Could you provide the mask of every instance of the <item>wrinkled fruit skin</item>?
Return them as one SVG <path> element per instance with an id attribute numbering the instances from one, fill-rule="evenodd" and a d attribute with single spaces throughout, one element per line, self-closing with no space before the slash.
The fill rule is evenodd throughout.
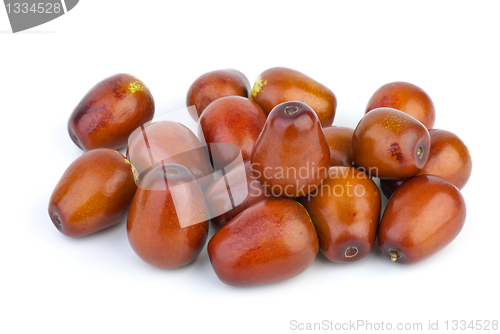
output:
<path id="1" fill-rule="evenodd" d="M 331 126 L 334 120 L 337 103 L 336 97 L 330 89 L 306 75 L 298 71 L 292 69 L 280 67 L 275 67 L 262 72 L 257 79 L 250 94 L 250 99 L 260 105 L 267 116 L 276 105 L 289 101 L 300 101 L 310 106 L 317 114 L 323 128 L 324 127 Z"/>
<path id="2" fill-rule="evenodd" d="M 301 198 L 301 202 L 309 213 L 318 235 L 321 252 L 331 261 L 341 263 L 358 261 L 366 256 L 372 249 L 376 239 L 381 207 L 381 200 L 378 188 L 368 175 L 352 167 L 337 166 L 330 168 L 328 177 L 315 192 Z"/>
<path id="3" fill-rule="evenodd" d="M 141 178 L 155 166 L 166 163 L 173 163 L 185 166 L 192 172 L 200 184 L 202 189 L 206 189 L 213 181 L 211 165 L 205 148 L 196 135 L 187 127 L 179 123 L 171 121 L 157 121 L 146 125 L 135 131 L 131 136 L 126 155 L 139 172 Z"/>
<path id="4" fill-rule="evenodd" d="M 71 138 L 78 147 L 86 151 L 97 148 L 108 148 L 117 149 L 126 146 L 130 134 L 136 129 L 153 118 L 155 107 L 154 100 L 149 90 L 144 83 L 134 76 L 126 74 L 117 74 L 101 81 L 87 93 L 73 111 L 68 122 L 68 131 Z"/>
<path id="5" fill-rule="evenodd" d="M 323 131 L 329 147 L 330 151 L 330 166 L 352 166 L 351 147 L 353 133 L 354 129 L 346 127 L 334 126 L 323 128 Z"/>
<path id="6" fill-rule="evenodd" d="M 414 176 L 423 168 L 428 158 L 430 145 L 430 136 L 428 130 L 418 120 L 398 110 L 390 108 L 378 108 L 367 113 L 360 121 L 354 131 L 352 140 L 351 153 L 354 164 L 369 174 L 384 179 L 402 179 Z"/>
<path id="7" fill-rule="evenodd" d="M 208 253 L 215 272 L 220 280 L 228 285 L 245 286 L 258 285 L 281 281 L 295 276 L 303 272 L 312 264 L 318 253 L 318 239 L 312 223 L 307 212 L 302 205 L 292 199 L 274 198 L 261 201 L 242 212 L 213 235 L 208 244 Z"/>
<path id="8" fill-rule="evenodd" d="M 328 145 L 317 116 L 311 108 L 302 102 L 292 101 L 280 104 L 273 109 L 269 115 L 262 131 L 254 146 L 251 159 L 253 171 L 258 180 L 269 189 L 268 193 L 278 196 L 295 197 L 303 196 L 316 189 L 327 176 L 330 157 Z"/>
<path id="9" fill-rule="evenodd" d="M 82 237 L 93 233 L 116 224 L 126 217 L 127 211 L 137 188 L 136 183 L 137 173 L 127 159 L 118 151 L 111 149 L 96 149 L 86 152 L 74 161 L 65 171 L 55 188 L 49 200 L 48 212 L 53 223 L 60 232 L 71 237 Z"/>
<path id="10" fill-rule="evenodd" d="M 226 174 L 226 178 L 222 177 L 213 182 L 205 192 L 205 199 L 210 216 L 213 224 L 219 228 L 223 226 L 238 214 L 252 205 L 268 197 L 263 187 L 253 174 L 250 161 L 247 161 L 243 164 L 237 165 Z"/>
<path id="11" fill-rule="evenodd" d="M 186 106 L 195 106 L 197 114 L 194 114 L 194 110 L 189 109 L 189 113 L 194 120 L 197 121 L 207 106 L 212 102 L 222 97 L 235 95 L 248 98 L 251 89 L 250 82 L 244 74 L 234 69 L 224 69 L 220 70 L 217 70 L 206 73 L 196 79 L 189 88 L 186 99 Z"/>
<path id="12" fill-rule="evenodd" d="M 193 261 L 204 247 L 208 234 L 208 216 L 201 189 L 190 171 L 186 167 L 175 164 L 166 164 L 155 167 L 151 172 L 147 174 L 141 182 L 130 207 L 127 223 L 127 232 L 130 245 L 139 257 L 146 262 L 157 267 L 167 269 L 179 268 Z"/>
<path id="13" fill-rule="evenodd" d="M 254 144 L 263 128 L 266 121 L 266 116 L 257 104 L 245 98 L 237 96 L 227 96 L 219 99 L 210 104 L 205 110 L 199 120 L 199 138 L 204 138 L 212 155 L 212 160 L 216 166 L 214 168 L 219 169 L 227 166 L 236 159 L 235 153 L 239 155 L 239 150 L 214 150 L 212 143 L 225 143 L 237 145 L 241 151 L 243 160 L 249 160 Z"/>
<path id="14" fill-rule="evenodd" d="M 458 189 L 450 183 L 436 176 L 430 175 L 421 175 L 413 178 L 402 184 L 394 193 L 390 199 L 383 214 L 379 228 L 378 237 L 379 246 L 383 254 L 397 263 L 408 264 L 419 262 L 433 255 L 452 242 L 462 229 L 466 216 L 466 207 L 464 199 Z"/>
<path id="15" fill-rule="evenodd" d="M 429 132 L 431 140 L 429 157 L 425 165 L 417 175 L 433 175 L 438 176 L 456 186 L 457 188 L 462 189 L 468 181 L 470 177 L 472 169 L 472 161 L 471 156 L 467 147 L 461 139 L 456 135 L 449 131 L 437 129 L 431 129 Z M 406 179 L 404 180 L 381 180 L 381 186 L 388 199 L 392 194 Z"/>
<path id="16" fill-rule="evenodd" d="M 413 84 L 405 82 L 392 82 L 380 87 L 371 97 L 366 108 L 366 113 L 376 108 L 385 107 L 393 108 L 404 112 L 412 116 L 421 122 L 428 129 L 432 129 L 435 122 L 435 108 L 431 99 L 427 93 L 419 87 Z"/>

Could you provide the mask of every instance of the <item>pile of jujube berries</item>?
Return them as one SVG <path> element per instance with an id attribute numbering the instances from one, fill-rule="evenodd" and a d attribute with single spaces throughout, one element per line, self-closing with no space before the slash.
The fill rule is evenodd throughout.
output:
<path id="1" fill-rule="evenodd" d="M 424 90 L 411 83 L 393 82 L 380 87 L 369 99 L 365 113 L 355 128 L 332 126 L 337 106 L 336 96 L 329 88 L 296 70 L 277 67 L 260 73 L 252 88 L 244 73 L 231 69 L 212 71 L 197 78 L 188 89 L 186 103 L 190 115 L 198 124 L 198 135 L 183 124 L 167 120 L 154 120 L 154 99 L 145 84 L 133 75 L 118 74 L 101 81 L 84 96 L 69 118 L 68 133 L 75 144 L 85 152 L 68 167 L 53 191 L 48 208 L 50 218 L 59 231 L 70 237 L 82 237 L 116 224 L 126 218 L 129 243 L 140 258 L 154 266 L 169 269 L 185 266 L 197 257 L 207 242 L 210 221 L 216 231 L 208 243 L 208 254 L 214 271 L 222 282 L 232 285 L 256 285 L 284 280 L 298 275 L 311 265 L 320 250 L 331 262 L 346 263 L 362 259 L 371 251 L 377 238 L 381 252 L 395 263 L 408 264 L 424 260 L 449 244 L 461 232 L 466 216 L 465 202 L 460 191 L 470 177 L 472 166 L 470 153 L 461 139 L 452 132 L 433 128 L 436 114 L 432 100 Z M 381 191 L 389 200 L 382 213 Z M 127 146 L 126 157 L 116 150 Z"/>

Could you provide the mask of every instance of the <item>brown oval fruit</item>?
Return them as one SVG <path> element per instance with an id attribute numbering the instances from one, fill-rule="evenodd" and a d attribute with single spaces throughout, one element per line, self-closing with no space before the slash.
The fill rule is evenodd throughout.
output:
<path id="1" fill-rule="evenodd" d="M 257 104 L 245 98 L 237 96 L 228 96 L 216 100 L 207 107 L 199 119 L 199 138 L 204 138 L 211 153 L 212 159 L 216 169 L 219 169 L 229 165 L 237 158 L 238 150 L 229 150 L 225 149 L 221 150 L 213 149 L 213 143 L 225 143 L 237 145 L 241 151 L 243 160 L 250 160 L 252 149 L 266 121 L 266 116 Z"/>
<path id="2" fill-rule="evenodd" d="M 190 115 L 196 122 L 209 104 L 217 99 L 222 97 L 234 95 L 248 98 L 251 89 L 249 81 L 244 74 L 239 71 L 232 69 L 225 69 L 221 70 L 217 70 L 206 73 L 196 79 L 189 88 L 186 99 L 186 106 L 195 106 L 197 114 L 194 114 L 194 110 L 189 109 Z"/>
<path id="3" fill-rule="evenodd" d="M 168 163 L 173 163 L 185 166 L 191 171 L 204 190 L 213 182 L 212 171 L 206 150 L 200 141 L 190 129 L 179 123 L 171 121 L 156 121 L 140 128 L 131 135 L 127 152 L 127 157 L 137 169 L 142 179 L 144 175 L 157 165 Z"/>
<path id="4" fill-rule="evenodd" d="M 290 101 L 278 105 L 270 113 L 263 129 L 254 146 L 251 159 L 252 167 L 256 177 L 264 186 L 269 188 L 269 193 L 276 196 L 297 197 L 303 196 L 316 189 L 327 176 L 329 165 L 329 148 L 317 116 L 311 108 L 302 102 Z"/>
<path id="5" fill-rule="evenodd" d="M 308 105 L 316 112 L 323 127 L 331 126 L 334 119 L 337 103 L 336 97 L 330 89 L 306 75 L 298 71 L 292 69 L 280 67 L 275 67 L 262 72 L 258 77 L 254 85 L 249 98 L 260 106 L 267 116 L 276 105 L 289 101 L 299 101 Z"/>
<path id="6" fill-rule="evenodd" d="M 413 178 L 402 184 L 392 196 L 389 201 L 383 214 L 379 228 L 378 237 L 379 246 L 383 254 L 395 262 L 405 264 L 415 263 L 425 259 L 438 252 L 455 239 L 463 227 L 466 216 L 466 209 L 465 202 L 459 190 L 452 184 L 436 176 L 430 175 L 421 175 Z"/>
<path id="7" fill-rule="evenodd" d="M 315 192 L 301 198 L 301 202 L 309 213 L 318 235 L 321 252 L 331 261 L 341 263 L 357 261 L 365 257 L 372 249 L 376 238 L 381 208 L 381 200 L 379 191 L 376 185 L 367 174 L 352 167 L 337 166 L 330 168 L 328 177 Z"/>
<path id="8" fill-rule="evenodd" d="M 432 101 L 428 94 L 419 87 L 413 84 L 405 82 L 394 82 L 381 86 L 371 97 L 366 108 L 366 113 L 376 108 L 385 107 L 393 108 L 404 112 L 414 117 L 426 126 L 427 129 L 431 129 L 434 125 L 435 121 L 435 109 Z"/>
<path id="9" fill-rule="evenodd" d="M 291 278 L 303 272 L 312 264 L 318 253 L 318 239 L 312 223 L 307 212 L 302 205 L 292 199 L 274 198 L 261 201 L 246 209 L 215 233 L 208 244 L 208 253 L 215 272 L 220 280 L 228 285 L 249 286 L 276 282 Z"/>
<path id="10" fill-rule="evenodd" d="M 351 152 L 354 164 L 370 175 L 385 179 L 399 179 L 408 178 L 416 175 L 425 164 L 429 155 L 430 139 L 429 133 L 422 123 L 410 116 L 398 110 L 390 108 L 378 108 L 367 113 L 359 122 L 353 134 Z"/>
<path id="11" fill-rule="evenodd" d="M 128 238 L 131 246 L 138 256 L 146 262 L 157 267 L 168 269 L 178 268 L 192 262 L 198 255 L 204 247 L 208 233 L 208 217 L 202 191 L 191 172 L 186 167 L 175 164 L 166 164 L 157 166 L 147 174 L 141 182 L 130 207 L 127 223 Z"/>
<path id="12" fill-rule="evenodd" d="M 68 122 L 68 131 L 71 138 L 78 147 L 85 151 L 97 148 L 111 148 L 116 149 L 126 146 L 129 135 L 136 129 L 153 118 L 155 107 L 153 98 L 149 90 L 144 83 L 134 76 L 126 74 L 117 74 L 101 81 L 87 93 L 73 111 Z"/>
<path id="13" fill-rule="evenodd" d="M 457 188 L 462 189 L 470 178 L 472 167 L 472 160 L 467 147 L 459 137 L 450 131 L 435 129 L 429 130 L 431 142 L 430 145 L 430 151 L 428 159 L 425 165 L 417 175 L 433 175 L 438 176 L 456 186 Z M 405 180 L 381 180 L 381 186 L 383 191 L 388 199 L 392 194 Z"/>
<path id="14" fill-rule="evenodd" d="M 429 157 L 425 165 L 417 175 L 436 175 L 454 184 L 457 188 L 462 189 L 470 178 L 472 167 L 472 160 L 468 148 L 460 138 L 452 132 L 444 130 L 434 129 L 429 131 L 431 140 Z"/>
<path id="15" fill-rule="evenodd" d="M 55 188 L 50 198 L 48 209 L 49 215 L 56 228 L 62 233 L 71 237 L 79 237 L 91 234 L 120 222 L 125 216 L 136 190 L 137 172 L 127 159 L 118 151 L 111 149 L 96 149 L 86 152 L 74 161 L 65 171 Z"/>
<path id="16" fill-rule="evenodd" d="M 352 166 L 351 147 L 353 133 L 354 129 L 346 127 L 334 126 L 323 128 L 323 131 L 329 147 L 330 153 L 330 166 Z"/>
<path id="17" fill-rule="evenodd" d="M 224 176 L 218 179 L 211 184 L 205 192 L 205 199 L 210 216 L 214 225 L 220 228 L 223 226 L 238 214 L 252 205 L 266 198 L 266 193 L 260 182 L 253 175 L 250 161 L 247 161 L 243 164 L 237 165 Z"/>

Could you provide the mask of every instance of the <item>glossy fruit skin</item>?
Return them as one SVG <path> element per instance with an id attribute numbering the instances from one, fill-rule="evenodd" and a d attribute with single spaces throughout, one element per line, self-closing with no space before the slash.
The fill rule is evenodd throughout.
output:
<path id="1" fill-rule="evenodd" d="M 413 84 L 406 82 L 391 82 L 380 87 L 371 97 L 366 108 L 366 113 L 376 108 L 385 107 L 393 108 L 404 112 L 420 121 L 428 129 L 432 129 L 435 122 L 435 107 L 429 95 L 421 88 Z"/>
<path id="2" fill-rule="evenodd" d="M 328 145 L 317 116 L 311 108 L 302 102 L 290 101 L 277 105 L 269 114 L 264 127 L 253 148 L 251 160 L 254 173 L 257 178 L 264 186 L 269 188 L 269 193 L 279 196 L 294 197 L 304 196 L 318 187 L 327 176 L 330 157 Z M 288 115 L 286 112 L 295 112 Z"/>
<path id="3" fill-rule="evenodd" d="M 71 138 L 78 147 L 86 151 L 97 148 L 111 148 L 116 149 L 126 146 L 130 134 L 136 129 L 153 118 L 155 109 L 154 100 L 149 90 L 141 80 L 129 74 L 117 74 L 103 80 L 93 87 L 83 98 L 73 111 L 68 122 L 68 131 Z"/>
<path id="4" fill-rule="evenodd" d="M 330 166 L 352 166 L 351 148 L 352 138 L 354 131 L 354 129 L 346 127 L 334 126 L 322 128 L 329 147 L 330 153 Z"/>
<path id="5" fill-rule="evenodd" d="M 309 213 L 318 235 L 321 252 L 331 261 L 341 263 L 354 262 L 366 257 L 373 247 L 376 238 L 381 208 L 381 202 L 380 193 L 377 186 L 367 174 L 353 167 L 337 166 L 330 168 L 328 177 L 323 181 L 322 186 L 313 193 L 301 198 L 301 202 Z"/>
<path id="6" fill-rule="evenodd" d="M 369 174 L 384 179 L 399 179 L 408 178 L 416 175 L 425 164 L 429 155 L 430 137 L 428 130 L 418 120 L 398 110 L 390 108 L 378 108 L 367 113 L 360 121 L 354 131 L 352 141 L 351 152 L 354 164 Z"/>
<path id="7" fill-rule="evenodd" d="M 139 172 L 141 178 L 154 167 L 163 163 L 174 163 L 186 166 L 194 175 L 202 187 L 202 189 L 206 189 L 213 181 L 212 170 L 208 156 L 204 146 L 192 131 L 182 124 L 171 121 L 158 121 L 149 124 L 137 130 L 131 135 L 126 155 Z"/>
<path id="8" fill-rule="evenodd" d="M 250 161 L 249 160 L 242 164 L 237 165 L 226 174 L 226 178 L 222 177 L 212 183 L 205 192 L 204 196 L 211 219 L 212 223 L 219 228 L 223 226 L 238 214 L 254 204 L 268 197 L 263 187 L 253 174 Z"/>
<path id="9" fill-rule="evenodd" d="M 48 209 L 49 215 L 56 228 L 66 236 L 75 237 L 80 237 L 88 235 L 116 224 L 125 218 L 129 207 L 136 190 L 137 173 L 128 160 L 119 152 L 112 149 L 102 148 L 86 152 L 75 160 L 66 170 L 57 184 L 50 198 Z"/>
<path id="10" fill-rule="evenodd" d="M 281 67 L 275 67 L 262 72 L 258 77 L 254 85 L 250 95 L 250 99 L 260 105 L 267 116 L 276 105 L 289 101 L 299 101 L 308 105 L 316 112 L 323 127 L 331 126 L 334 120 L 337 103 L 336 97 L 330 89 L 306 75 L 298 71 L 292 69 Z"/>
<path id="11" fill-rule="evenodd" d="M 248 98 L 251 89 L 250 82 L 244 74 L 234 69 L 224 69 L 220 70 L 217 70 L 206 73 L 197 78 L 189 87 L 186 99 L 186 106 L 195 106 L 197 114 L 194 114 L 194 110 L 189 109 L 190 114 L 193 119 L 197 121 L 207 106 L 212 102 L 222 97 L 235 95 Z"/>
<path id="12" fill-rule="evenodd" d="M 413 178 L 402 184 L 394 193 L 390 199 L 383 214 L 379 228 L 378 237 L 378 243 L 383 254 L 397 263 L 408 264 L 419 262 L 438 252 L 455 239 L 463 227 L 466 216 L 466 207 L 464 199 L 459 190 L 452 184 L 436 176 L 430 175 L 421 175 Z"/>
<path id="13" fill-rule="evenodd" d="M 191 172 L 186 167 L 176 164 L 167 164 L 157 166 L 147 174 L 141 182 L 130 207 L 127 223 L 127 232 L 130 245 L 139 257 L 146 262 L 159 268 L 170 269 L 178 268 L 186 265 L 194 260 L 202 250 L 206 242 L 208 234 L 208 217 L 202 191 Z M 177 175 L 170 175 L 172 170 L 177 171 Z"/>
<path id="14" fill-rule="evenodd" d="M 318 239 L 312 223 L 307 212 L 301 204 L 294 200 L 281 198 L 272 198 L 263 200 L 246 209 L 215 233 L 208 244 L 208 253 L 215 272 L 220 280 L 228 285 L 243 286 L 248 286 L 264 284 L 281 281 L 295 276 L 303 272 L 312 264 L 318 253 Z"/>
<path id="15" fill-rule="evenodd" d="M 449 131 L 438 129 L 431 129 L 429 132 L 431 140 L 429 157 L 425 165 L 417 175 L 433 175 L 438 176 L 456 186 L 457 188 L 462 189 L 468 181 L 470 177 L 472 169 L 472 159 L 467 147 L 461 139 L 455 134 Z M 389 198 L 392 194 L 405 180 L 381 180 L 381 185 L 387 198 Z"/>
<path id="16" fill-rule="evenodd" d="M 431 140 L 430 153 L 427 162 L 418 175 L 436 175 L 454 184 L 457 188 L 462 189 L 468 181 L 470 177 L 472 169 L 472 161 L 471 156 L 467 147 L 461 139 L 455 134 L 449 131 L 438 129 L 429 130 Z"/>
<path id="17" fill-rule="evenodd" d="M 258 105 L 244 97 L 236 96 L 230 96 L 219 98 L 208 106 L 200 117 L 198 130 L 199 134 L 198 138 L 204 138 L 210 150 L 216 170 L 227 166 L 237 158 L 238 151 L 228 150 L 213 150 L 210 144 L 215 143 L 222 143 L 235 144 L 240 148 L 243 160 L 249 160 L 254 144 L 263 128 L 266 121 L 266 116 Z"/>

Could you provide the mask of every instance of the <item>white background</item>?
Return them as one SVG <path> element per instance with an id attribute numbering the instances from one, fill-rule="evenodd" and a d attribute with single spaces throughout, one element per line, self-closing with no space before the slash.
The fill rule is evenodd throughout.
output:
<path id="1" fill-rule="evenodd" d="M 272 2 L 162 1 L 82 0 L 72 11 L 58 19 L 24 32 L 12 35 L 5 10 L 0 7 L 0 93 L 1 129 L 0 272 L 0 333 L 205 333 L 292 333 L 291 320 L 303 323 L 329 321 L 336 323 L 363 320 L 375 324 L 421 322 L 426 330 L 429 321 L 438 321 L 442 333 L 446 321 L 459 320 L 499 320 L 499 228 L 498 135 L 500 80 L 500 32 L 499 7 L 494 1 L 343 2 Z M 48 198 L 65 168 L 82 153 L 70 140 L 66 128 L 68 117 L 83 95 L 97 82 L 120 71 L 137 76 L 148 85 L 155 99 L 157 114 L 183 108 L 188 87 L 201 74 L 215 69 L 234 68 L 244 72 L 252 83 L 260 72 L 274 66 L 287 66 L 303 72 L 332 89 L 339 100 L 334 124 L 355 127 L 372 93 L 385 83 L 402 79 L 419 85 L 433 98 L 437 113 L 436 128 L 451 130 L 465 141 L 473 158 L 473 176 L 462 191 L 467 203 L 467 219 L 461 234 L 446 249 L 420 264 L 404 266 L 389 262 L 376 247 L 367 258 L 353 264 L 331 264 L 321 254 L 306 272 L 285 282 L 250 288 L 233 288 L 220 282 L 213 271 L 205 249 L 193 264 L 177 270 L 161 270 L 144 263 L 134 254 L 127 241 L 125 222 L 94 235 L 78 239 L 67 238 L 54 228 L 47 213 Z"/>

